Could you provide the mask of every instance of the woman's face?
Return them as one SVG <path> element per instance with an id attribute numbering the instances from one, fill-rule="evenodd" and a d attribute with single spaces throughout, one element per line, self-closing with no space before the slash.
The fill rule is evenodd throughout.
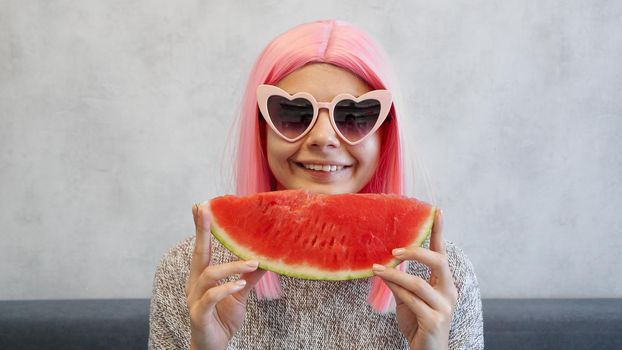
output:
<path id="1" fill-rule="evenodd" d="M 338 137 L 330 122 L 328 110 L 321 109 L 313 129 L 300 140 L 291 143 L 281 138 L 265 123 L 266 131 L 267 154 L 269 167 L 277 182 L 277 190 L 286 189 L 306 189 L 312 192 L 330 194 L 359 192 L 370 180 L 378 166 L 381 142 L 380 133 L 377 132 L 355 146 L 350 145 Z M 369 86 L 357 76 L 345 70 L 329 64 L 316 63 L 304 66 L 285 77 L 276 85 L 291 95 L 302 91 L 310 93 L 319 102 L 330 102 L 338 94 L 347 93 L 357 97 L 372 90 Z M 324 170 L 333 164 L 337 170 Z M 308 169 L 319 166 L 326 166 L 321 170 Z"/>

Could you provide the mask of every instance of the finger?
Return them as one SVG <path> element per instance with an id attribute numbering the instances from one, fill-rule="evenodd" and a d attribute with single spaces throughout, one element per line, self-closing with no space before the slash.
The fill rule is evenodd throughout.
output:
<path id="1" fill-rule="evenodd" d="M 229 277 L 236 274 L 241 274 L 255 271 L 258 267 L 258 261 L 236 261 L 234 262 L 209 266 L 205 268 L 192 288 L 190 295 L 188 296 L 189 300 L 194 300 L 204 294 L 206 290 L 217 287 L 219 284 L 219 280 Z"/>
<path id="2" fill-rule="evenodd" d="M 443 222 L 442 211 L 440 208 L 436 208 L 435 217 L 432 229 L 430 240 L 430 250 L 438 252 L 442 254 L 446 254 L 444 243 L 443 234 Z"/>
<path id="3" fill-rule="evenodd" d="M 252 272 L 243 274 L 241 275 L 241 279 L 248 281 L 245 287 L 237 293 L 233 295 L 242 303 L 246 303 L 249 294 L 252 289 L 266 272 L 266 270 L 257 270 Z"/>
<path id="4" fill-rule="evenodd" d="M 202 204 L 195 204 L 193 207 L 193 215 L 195 226 L 196 237 L 190 271 L 189 283 L 193 284 L 206 267 L 210 264 L 211 254 L 211 240 L 209 234 L 209 228 L 211 221 L 211 214 L 209 210 L 207 202 Z"/>
<path id="5" fill-rule="evenodd" d="M 448 261 L 446 251 L 446 247 L 443 232 L 443 213 L 441 209 L 437 208 L 430 238 L 430 249 L 443 255 L 445 257 L 442 260 Z M 443 269 L 433 270 L 430 277 L 431 282 L 435 285 L 439 284 L 446 288 L 446 291 L 450 291 L 455 288 L 453 284 L 453 278 L 452 278 L 448 263 L 444 263 Z"/>
<path id="6" fill-rule="evenodd" d="M 448 305 L 447 305 L 439 291 L 435 290 L 429 283 L 419 276 L 410 275 L 404 272 L 392 268 L 388 268 L 384 266 L 375 264 L 373 267 L 373 271 L 375 275 L 380 277 L 386 282 L 390 282 L 397 285 L 415 295 L 433 309 L 445 311 Z"/>
<path id="7" fill-rule="evenodd" d="M 453 280 L 446 255 L 420 247 L 413 246 L 413 247 L 398 248 L 393 250 L 393 255 L 400 260 L 414 260 L 422 263 L 430 267 L 431 271 L 430 284 L 435 287 L 440 286 L 444 287 L 453 286 Z"/>
<path id="8" fill-rule="evenodd" d="M 213 310 L 216 304 L 225 298 L 243 289 L 246 285 L 247 281 L 240 279 L 241 280 L 232 281 L 207 290 L 204 292 L 197 304 L 199 307 L 207 312 Z"/>
<path id="9" fill-rule="evenodd" d="M 387 286 L 393 293 L 397 303 L 398 299 L 404 304 L 415 314 L 417 318 L 422 318 L 428 315 L 433 312 L 432 308 L 423 301 L 413 294 L 404 288 L 392 282 L 384 280 Z"/>

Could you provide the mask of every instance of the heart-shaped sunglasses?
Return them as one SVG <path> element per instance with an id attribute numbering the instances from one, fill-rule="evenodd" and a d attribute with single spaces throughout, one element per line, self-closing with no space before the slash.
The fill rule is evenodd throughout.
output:
<path id="1" fill-rule="evenodd" d="M 313 96 L 306 92 L 301 92 L 291 95 L 276 86 L 263 84 L 258 86 L 257 91 L 258 106 L 263 117 L 273 130 L 281 137 L 290 142 L 298 141 L 312 129 L 319 115 L 319 109 L 328 109 L 332 126 L 337 134 L 350 145 L 355 145 L 363 141 L 380 127 L 388 115 L 392 101 L 392 96 L 389 90 L 374 90 L 357 97 L 347 94 L 339 94 L 330 102 L 317 102 Z"/>

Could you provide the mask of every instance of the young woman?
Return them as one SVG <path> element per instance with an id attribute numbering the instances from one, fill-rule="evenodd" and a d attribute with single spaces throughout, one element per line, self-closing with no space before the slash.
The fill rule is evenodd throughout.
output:
<path id="1" fill-rule="evenodd" d="M 374 264 L 375 278 L 340 282 L 310 281 L 281 276 L 257 269 L 258 261 L 240 261 L 212 238 L 209 232 L 210 217 L 204 205 L 193 207 L 196 235 L 181 242 L 164 256 L 156 272 L 151 307 L 149 349 L 193 348 L 201 349 L 483 349 L 483 330 L 479 288 L 471 263 L 460 249 L 443 239 L 441 215 L 437 215 L 430 239 L 423 248 L 395 247 L 394 255 L 409 263 L 394 269 Z M 275 190 L 301 188 L 320 193 L 374 192 L 403 194 L 404 176 L 399 124 L 397 106 L 392 102 L 387 59 L 378 45 L 366 34 L 346 23 L 335 21 L 319 21 L 298 26 L 274 39 L 260 55 L 250 75 L 242 103 L 236 163 L 236 190 L 239 195 Z M 342 108 L 357 108 L 354 122 L 338 109 Z M 278 103 L 297 99 L 295 106 Z"/>

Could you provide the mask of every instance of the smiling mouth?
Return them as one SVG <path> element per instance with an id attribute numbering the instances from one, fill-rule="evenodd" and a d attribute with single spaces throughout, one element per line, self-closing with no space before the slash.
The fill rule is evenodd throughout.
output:
<path id="1" fill-rule="evenodd" d="M 310 170 L 324 172 L 336 172 L 352 166 L 336 165 L 329 165 L 311 164 L 296 162 L 295 163 L 296 165 L 307 170 Z"/>

